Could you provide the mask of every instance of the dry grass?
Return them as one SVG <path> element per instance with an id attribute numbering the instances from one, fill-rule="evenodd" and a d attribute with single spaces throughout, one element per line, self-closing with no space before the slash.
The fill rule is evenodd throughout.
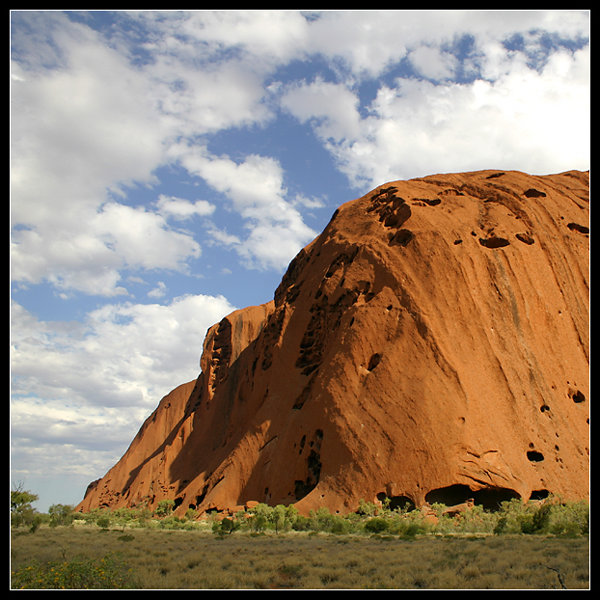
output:
<path id="1" fill-rule="evenodd" d="M 33 563 L 81 559 L 96 559 L 116 552 L 129 570 L 133 586 L 146 589 L 297 588 L 320 589 L 417 588 L 440 589 L 544 589 L 561 588 L 561 580 L 567 588 L 589 588 L 588 536 L 569 538 L 515 535 L 469 537 L 463 536 L 423 536 L 409 541 L 395 536 L 334 535 L 297 533 L 254 535 L 239 532 L 220 538 L 207 532 L 134 529 L 103 531 L 95 527 L 73 527 L 41 528 L 34 534 L 13 534 L 11 553 L 11 570 L 15 571 Z"/>

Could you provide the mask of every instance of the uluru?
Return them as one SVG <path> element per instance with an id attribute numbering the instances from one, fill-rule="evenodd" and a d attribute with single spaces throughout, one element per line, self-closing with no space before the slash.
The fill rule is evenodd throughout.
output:
<path id="1" fill-rule="evenodd" d="M 237 510 L 251 502 L 294 504 L 302 514 L 322 506 L 340 514 L 356 510 L 360 500 L 372 501 L 386 497 L 394 504 L 457 503 L 471 499 L 489 509 L 510 498 L 533 499 L 554 495 L 568 501 L 589 498 L 589 174 L 575 170 L 541 177 L 514 171 L 485 170 L 388 182 L 339 207 L 322 233 L 294 257 L 269 303 L 235 311 L 210 328 L 203 342 L 198 379 L 180 385 L 163 398 L 138 432 L 124 456 L 99 480 L 92 482 L 77 509 L 155 506 L 163 499 L 173 499 L 179 515 L 192 507 L 200 513 Z"/>

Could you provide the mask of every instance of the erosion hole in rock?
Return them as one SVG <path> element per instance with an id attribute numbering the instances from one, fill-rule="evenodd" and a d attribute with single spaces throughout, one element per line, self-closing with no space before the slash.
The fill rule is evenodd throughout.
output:
<path id="1" fill-rule="evenodd" d="M 184 497 L 178 497 L 174 499 L 174 503 L 173 510 L 177 509 L 182 503 L 184 499 L 182 498 Z"/>
<path id="2" fill-rule="evenodd" d="M 320 456 L 315 450 L 311 450 L 308 457 L 307 462 L 308 468 L 313 477 L 318 481 L 320 476 L 321 466 Z"/>
<path id="3" fill-rule="evenodd" d="M 303 435 L 300 441 L 299 448 L 299 454 L 301 454 L 304 448 L 306 440 L 306 435 Z"/>
<path id="4" fill-rule="evenodd" d="M 544 197 L 546 197 L 546 194 L 544 192 L 537 190 L 533 188 L 530 188 L 524 192 L 524 195 L 529 198 Z"/>
<path id="5" fill-rule="evenodd" d="M 538 490 L 535 490 L 531 492 L 529 500 L 543 500 L 549 497 L 550 493 L 547 489 L 542 489 Z"/>
<path id="6" fill-rule="evenodd" d="M 296 501 L 300 500 L 315 488 L 320 479 L 321 467 L 322 467 L 320 455 L 318 451 L 323 437 L 323 431 L 318 428 L 315 432 L 315 438 L 310 442 L 310 446 L 314 446 L 317 448 L 312 448 L 307 458 L 306 464 L 308 472 L 307 476 L 305 480 L 295 480 L 294 485 L 294 494 Z"/>
<path id="7" fill-rule="evenodd" d="M 534 239 L 530 236 L 528 234 L 520 233 L 516 233 L 516 238 L 520 241 L 528 245 L 530 245 L 534 244 Z"/>
<path id="8" fill-rule="evenodd" d="M 384 225 L 389 228 L 400 228 L 411 216 L 411 210 L 409 205 L 405 204 L 401 204 L 395 211 L 390 214 L 386 215 L 383 221 Z"/>
<path id="9" fill-rule="evenodd" d="M 567 226 L 570 230 L 580 232 L 578 233 L 587 234 L 589 233 L 589 228 L 585 226 L 573 222 L 569 222 Z"/>
<path id="10" fill-rule="evenodd" d="M 479 244 L 487 248 L 493 249 L 503 247 L 508 245 L 511 243 L 507 239 L 500 237 L 494 236 L 487 238 L 479 238 Z"/>
<path id="11" fill-rule="evenodd" d="M 578 390 L 573 393 L 572 398 L 573 402 L 578 403 L 584 402 L 585 400 L 585 395 L 580 391 Z"/>
<path id="12" fill-rule="evenodd" d="M 377 499 L 383 503 L 387 502 L 389 510 L 397 510 L 410 511 L 416 508 L 414 501 L 410 497 L 402 495 L 388 497 L 385 492 L 381 492 L 377 494 Z"/>
<path id="13" fill-rule="evenodd" d="M 394 246 L 398 245 L 404 247 L 406 247 L 410 241 L 414 238 L 414 234 L 410 230 L 404 229 L 400 229 L 389 239 L 389 246 Z"/>
<path id="14" fill-rule="evenodd" d="M 473 497 L 473 493 L 469 486 L 462 484 L 456 484 L 432 490 L 426 494 L 425 499 L 428 504 L 439 503 L 450 506 L 462 503 Z"/>
<path id="15" fill-rule="evenodd" d="M 374 370 L 379 364 L 381 360 L 381 355 L 378 353 L 374 353 L 371 357 L 368 364 L 367 369 L 370 372 Z"/>
<path id="16" fill-rule="evenodd" d="M 530 462 L 540 462 L 544 460 L 544 458 L 543 454 L 537 451 L 531 450 L 527 452 L 527 457 Z"/>

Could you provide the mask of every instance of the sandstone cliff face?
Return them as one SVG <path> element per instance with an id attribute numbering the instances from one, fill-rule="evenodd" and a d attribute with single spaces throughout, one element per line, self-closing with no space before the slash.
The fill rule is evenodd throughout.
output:
<path id="1" fill-rule="evenodd" d="M 91 484 L 79 508 L 155 505 L 163 498 L 175 499 L 178 510 L 234 510 L 249 500 L 296 505 L 302 513 L 323 506 L 342 513 L 357 509 L 360 498 L 371 501 L 386 494 L 394 502 L 453 504 L 471 498 L 487 507 L 511 497 L 538 498 L 552 492 L 566 499 L 588 498 L 589 325 L 588 174 L 574 171 L 550 176 L 531 176 L 518 172 L 481 171 L 390 182 L 339 208 L 322 234 L 296 256 L 269 304 L 236 311 L 210 329 L 204 343 L 199 378 L 170 392 L 146 422 L 121 460 L 101 479 Z"/>

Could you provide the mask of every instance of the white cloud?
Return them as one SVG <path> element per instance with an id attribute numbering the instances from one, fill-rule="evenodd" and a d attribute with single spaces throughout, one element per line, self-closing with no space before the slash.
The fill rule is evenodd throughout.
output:
<path id="1" fill-rule="evenodd" d="M 483 168 L 511 168 L 537 173 L 555 172 L 572 168 L 587 169 L 589 162 L 589 46 L 575 52 L 565 50 L 553 52 L 540 70 L 528 67 L 521 53 L 488 52 L 484 71 L 488 76 L 493 73 L 495 80 L 477 79 L 470 83 L 445 82 L 437 85 L 429 81 L 412 79 L 396 79 L 393 84 L 381 86 L 375 99 L 368 108 L 368 115 L 358 121 L 345 119 L 330 109 L 327 102 L 321 105 L 302 104 L 299 99 L 315 97 L 310 86 L 295 88 L 281 102 L 301 120 L 310 122 L 311 116 L 322 120 L 314 123 L 314 130 L 352 183 L 366 189 L 390 180 L 428 175 L 435 172 L 472 170 Z"/>
<path id="2" fill-rule="evenodd" d="M 86 293 L 110 296 L 126 293 L 125 287 L 119 285 L 122 269 L 166 269 L 184 272 L 190 259 L 199 257 L 201 252 L 200 246 L 190 234 L 171 229 L 163 216 L 140 207 L 136 208 L 114 202 L 108 202 L 98 211 L 88 210 L 86 214 L 80 209 L 81 222 L 77 223 L 68 218 L 61 228 L 53 229 L 50 223 L 40 222 L 35 229 L 14 230 L 11 254 L 12 280 L 33 284 L 48 281 L 61 290 L 78 290 Z M 204 205 L 198 205 L 195 210 L 205 211 Z"/>
<path id="3" fill-rule="evenodd" d="M 200 216 L 209 216 L 214 212 L 216 207 L 212 204 L 204 200 L 191 201 L 173 196 L 160 195 L 157 204 L 159 213 L 166 217 L 170 217 L 177 220 L 185 220 L 195 215 Z"/>
<path id="4" fill-rule="evenodd" d="M 237 11 L 202 11 L 190 13 L 183 28 L 183 33 L 195 38 L 215 44 L 219 47 L 241 47 L 249 56 L 273 60 L 279 63 L 293 57 L 306 46 L 308 27 L 305 19 L 298 11 L 266 10 L 253 10 Z"/>
<path id="5" fill-rule="evenodd" d="M 240 255 L 245 258 L 249 267 L 267 269 L 283 269 L 300 249 L 316 236 L 315 232 L 304 223 L 301 213 L 286 199 L 287 191 L 284 186 L 282 168 L 274 158 L 249 154 L 242 162 L 237 162 L 226 156 L 213 156 L 205 148 L 181 146 L 176 149 L 178 160 L 191 174 L 201 177 L 212 187 L 230 200 L 233 208 L 244 219 L 244 227 L 250 232 L 245 239 L 212 227 L 213 239 L 235 248 Z"/>
<path id="6" fill-rule="evenodd" d="M 201 199 L 189 204 L 174 198 L 159 201 L 158 213 L 110 201 L 109 189 L 116 197 L 128 194 L 133 185 L 156 183 L 155 169 L 169 163 L 167 151 L 173 140 L 265 120 L 270 112 L 263 104 L 262 76 L 237 59 L 199 69 L 192 55 L 176 53 L 165 47 L 144 67 L 131 63 L 125 40 L 111 45 L 100 34 L 57 13 L 45 17 L 32 12 L 31 36 L 17 35 L 15 56 L 27 58 L 13 63 L 12 110 L 11 215 L 13 229 L 12 279 L 32 284 L 48 281 L 62 290 L 75 289 L 86 293 L 113 296 L 127 292 L 120 282 L 123 269 L 186 269 L 190 260 L 200 256 L 200 246 L 191 233 L 173 230 L 165 218 L 176 221 L 192 214 L 208 216 L 215 208 Z"/>
<path id="7" fill-rule="evenodd" d="M 589 16 L 587 11 L 546 11 L 404 10 L 362 10 L 358 11 L 326 11 L 318 14 L 318 18 L 309 23 L 306 39 L 306 51 L 322 55 L 333 61 L 334 69 L 341 60 L 346 74 L 356 78 L 376 77 L 397 64 L 411 52 L 423 46 L 433 49 L 452 44 L 462 36 L 467 35 L 473 38 L 477 48 L 488 40 L 502 40 L 516 33 L 540 30 L 567 38 L 586 37 L 589 33 Z"/>
<path id="8" fill-rule="evenodd" d="M 428 79 L 439 80 L 450 78 L 454 75 L 459 62 L 456 57 L 448 52 L 444 52 L 439 48 L 424 45 L 418 47 L 410 53 L 410 61 L 420 74 Z"/>
<path id="9" fill-rule="evenodd" d="M 12 308 L 11 364 L 13 401 L 11 405 L 11 420 L 13 439 L 21 452 L 24 445 L 63 447 L 71 445 L 87 453 L 85 465 L 96 462 L 93 453 L 98 445 L 108 448 L 110 460 L 115 460 L 161 397 L 179 384 L 195 379 L 199 372 L 199 358 L 206 330 L 235 309 L 223 296 L 188 295 L 177 298 L 168 304 L 109 304 L 89 313 L 85 322 L 43 322 L 14 302 Z M 35 468 L 42 468 L 43 459 L 39 456 Z"/>
<path id="10" fill-rule="evenodd" d="M 155 298 L 160 298 L 165 296 L 167 288 L 165 283 L 162 281 L 158 281 L 157 286 L 148 292 L 148 297 Z"/>
<path id="11" fill-rule="evenodd" d="M 117 203 L 107 203 L 97 215 L 92 224 L 98 237 L 102 238 L 113 249 L 126 266 L 137 268 L 154 269 L 158 268 L 180 270 L 184 269 L 185 261 L 192 257 L 196 259 L 200 254 L 200 246 L 190 235 L 171 230 L 162 216 L 139 207 L 134 208 Z"/>
<path id="12" fill-rule="evenodd" d="M 262 85 L 262 72 L 256 72 L 252 65 L 239 60 L 232 60 L 223 64 L 205 66 L 200 70 L 197 65 L 189 65 L 179 56 L 157 56 L 154 64 L 147 68 L 147 75 L 157 83 L 156 93 L 161 112 L 161 119 L 170 124 L 175 132 L 186 137 L 211 133 L 230 127 L 240 127 L 266 122 L 271 116 L 271 112 L 265 102 L 265 91 Z"/>
<path id="13" fill-rule="evenodd" d="M 126 405 L 146 409 L 157 401 L 156 396 L 167 392 L 174 386 L 197 376 L 199 369 L 198 363 L 205 331 L 212 325 L 235 308 L 222 296 L 189 295 L 176 298 L 170 304 L 107 304 L 88 314 L 85 323 L 40 321 L 18 304 L 14 304 L 12 310 L 12 345 L 11 360 L 12 372 L 16 379 L 12 389 L 17 395 L 38 396 L 60 400 L 66 398 L 83 405 L 121 406 Z"/>
<path id="14" fill-rule="evenodd" d="M 359 115 L 358 110 L 359 102 L 357 96 L 343 84 L 335 84 L 318 79 L 310 84 L 303 83 L 290 85 L 284 92 L 281 99 L 281 105 L 302 122 L 315 121 L 314 126 L 320 138 L 325 140 L 332 139 L 336 141 L 340 141 L 346 138 L 353 139 L 359 134 Z"/>

